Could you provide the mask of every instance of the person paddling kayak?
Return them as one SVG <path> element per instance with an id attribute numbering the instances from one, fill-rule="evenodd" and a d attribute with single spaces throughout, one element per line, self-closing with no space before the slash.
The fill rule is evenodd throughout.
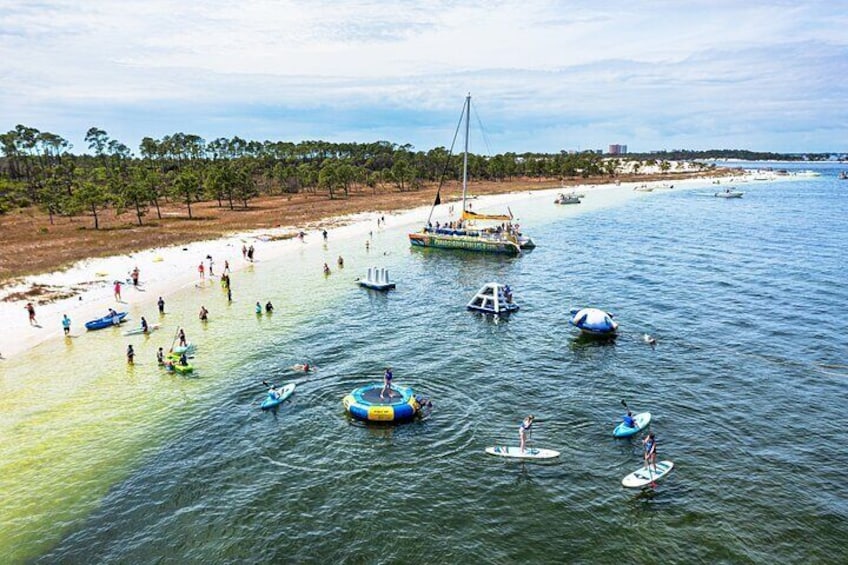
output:
<path id="1" fill-rule="evenodd" d="M 634 419 L 631 411 L 629 409 L 625 415 L 624 414 L 623 421 L 624 425 L 630 428 L 635 428 L 639 426 Z"/>

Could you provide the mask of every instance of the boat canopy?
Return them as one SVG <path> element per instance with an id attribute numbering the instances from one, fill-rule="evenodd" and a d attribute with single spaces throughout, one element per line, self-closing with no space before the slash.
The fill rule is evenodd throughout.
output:
<path id="1" fill-rule="evenodd" d="M 503 221 L 511 221 L 513 217 L 509 215 L 497 214 L 480 214 L 467 210 L 462 211 L 461 220 L 480 220 Z"/>

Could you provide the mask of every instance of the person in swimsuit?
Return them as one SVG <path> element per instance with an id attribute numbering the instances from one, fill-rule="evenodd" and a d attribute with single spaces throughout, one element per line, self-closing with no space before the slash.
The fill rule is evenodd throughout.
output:
<path id="1" fill-rule="evenodd" d="M 384 385 L 381 391 L 380 395 L 380 399 L 384 399 L 384 395 L 387 393 L 390 399 L 394 396 L 391 387 L 393 376 L 391 368 L 387 367 L 384 373 Z"/>
<path id="2" fill-rule="evenodd" d="M 132 345 L 130 344 L 127 349 L 126 355 L 127 357 L 127 361 L 129 365 L 133 365 L 134 363 L 134 350 Z"/>
<path id="3" fill-rule="evenodd" d="M 71 319 L 65 314 L 63 315 L 62 324 L 65 337 L 66 336 L 70 335 L 70 331 Z"/>
<path id="4" fill-rule="evenodd" d="M 629 409 L 623 418 L 623 422 L 626 427 L 633 428 L 637 428 L 638 426 L 632 415 L 632 413 Z"/>
<path id="5" fill-rule="evenodd" d="M 179 345 L 185 347 L 187 346 L 187 342 L 184 330 L 180 327 L 179 334 Z"/>
<path id="6" fill-rule="evenodd" d="M 532 426 L 535 419 L 534 415 L 528 415 L 522 422 L 519 427 L 519 437 L 520 443 L 519 448 L 521 453 L 524 453 L 526 446 L 526 442 L 531 431 Z"/>
<path id="7" fill-rule="evenodd" d="M 199 277 L 201 281 L 205 280 L 205 267 L 202 261 L 199 264 L 197 269 L 199 274 Z"/>
<path id="8" fill-rule="evenodd" d="M 160 296 L 157 303 L 160 315 L 165 313 L 164 312 L 165 303 L 164 299 Z"/>
<path id="9" fill-rule="evenodd" d="M 32 303 L 28 302 L 25 307 L 28 313 L 29 317 L 29 324 L 37 327 L 38 323 L 35 316 L 35 309 Z"/>
<path id="10" fill-rule="evenodd" d="M 208 310 L 204 307 L 206 306 L 201 306 L 201 308 L 199 312 L 199 319 L 204 322 L 208 320 Z"/>
<path id="11" fill-rule="evenodd" d="M 149 333 L 149 329 L 148 324 L 146 320 L 142 315 L 141 320 L 141 328 L 143 333 Z"/>
<path id="12" fill-rule="evenodd" d="M 650 432 L 643 440 L 644 454 L 645 465 L 649 470 L 652 465 L 654 472 L 657 472 L 656 463 L 656 452 L 657 444 L 654 433 Z"/>
<path id="13" fill-rule="evenodd" d="M 121 300 L 121 284 L 118 280 L 117 282 L 116 280 L 114 288 L 114 293 L 116 301 L 120 302 Z"/>

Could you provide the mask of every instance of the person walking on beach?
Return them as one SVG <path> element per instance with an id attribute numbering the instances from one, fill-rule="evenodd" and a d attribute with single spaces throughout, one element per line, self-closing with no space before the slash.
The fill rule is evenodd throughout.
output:
<path id="1" fill-rule="evenodd" d="M 209 275 L 210 277 L 214 276 L 213 269 L 213 260 L 211 256 L 212 255 L 207 255 L 207 259 L 209 263 Z"/>
<path id="2" fill-rule="evenodd" d="M 65 336 L 69 336 L 70 332 L 71 319 L 65 314 L 63 315 L 62 323 L 64 334 Z"/>
<path id="3" fill-rule="evenodd" d="M 28 313 L 29 318 L 29 322 L 31 326 L 39 326 L 35 316 L 35 310 L 34 305 L 30 302 L 28 302 L 25 307 Z"/>
<path id="4" fill-rule="evenodd" d="M 134 350 L 132 345 L 130 344 L 127 348 L 126 357 L 127 355 L 127 361 L 129 365 L 134 365 Z"/>
<path id="5" fill-rule="evenodd" d="M 242 249 L 243 259 L 247 260 L 247 249 L 246 245 L 243 244 Z"/>
<path id="6" fill-rule="evenodd" d="M 164 311 L 165 303 L 164 299 L 160 296 L 157 303 L 160 315 L 164 314 L 165 312 Z"/>
<path id="7" fill-rule="evenodd" d="M 384 372 L 384 385 L 381 391 L 380 396 L 380 400 L 384 399 L 384 395 L 387 394 L 390 399 L 394 396 L 391 386 L 393 377 L 392 371 L 390 367 L 387 367 Z"/>
<path id="8" fill-rule="evenodd" d="M 120 281 L 115 281 L 114 290 L 114 295 L 117 302 L 121 302 L 122 301 L 121 292 L 121 286 L 122 286 Z"/>
<path id="9" fill-rule="evenodd" d="M 198 266 L 198 270 L 200 281 L 204 281 L 205 279 L 205 268 L 203 262 L 201 261 Z"/>
<path id="10" fill-rule="evenodd" d="M 137 266 L 132 270 L 131 275 L 132 282 L 134 287 L 138 287 L 139 279 L 140 272 L 138 267 Z"/>
<path id="11" fill-rule="evenodd" d="M 322 232 L 323 238 L 325 242 L 328 240 L 328 233 L 325 228 Z"/>
<path id="12" fill-rule="evenodd" d="M 528 415 L 522 422 L 519 427 L 519 438 L 520 442 L 519 447 L 521 453 L 525 453 L 526 443 L 528 438 L 535 418 L 533 415 Z"/>
<path id="13" fill-rule="evenodd" d="M 225 260 L 223 274 L 227 276 L 229 276 L 230 272 L 230 269 L 229 265 L 228 260 Z"/>
<path id="14" fill-rule="evenodd" d="M 255 250 L 253 245 L 250 245 L 247 251 L 247 256 L 249 261 L 253 263 L 254 258 L 254 254 Z"/>

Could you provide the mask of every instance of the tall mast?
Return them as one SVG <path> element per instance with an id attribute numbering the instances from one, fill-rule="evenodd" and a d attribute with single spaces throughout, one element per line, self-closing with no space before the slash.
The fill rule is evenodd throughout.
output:
<path id="1" fill-rule="evenodd" d="M 466 208 L 467 180 L 468 154 L 470 119 L 470 110 L 471 96 L 469 92 L 466 98 L 465 111 L 465 140 L 463 162 L 463 180 L 462 203 L 462 211 L 465 212 Z"/>

